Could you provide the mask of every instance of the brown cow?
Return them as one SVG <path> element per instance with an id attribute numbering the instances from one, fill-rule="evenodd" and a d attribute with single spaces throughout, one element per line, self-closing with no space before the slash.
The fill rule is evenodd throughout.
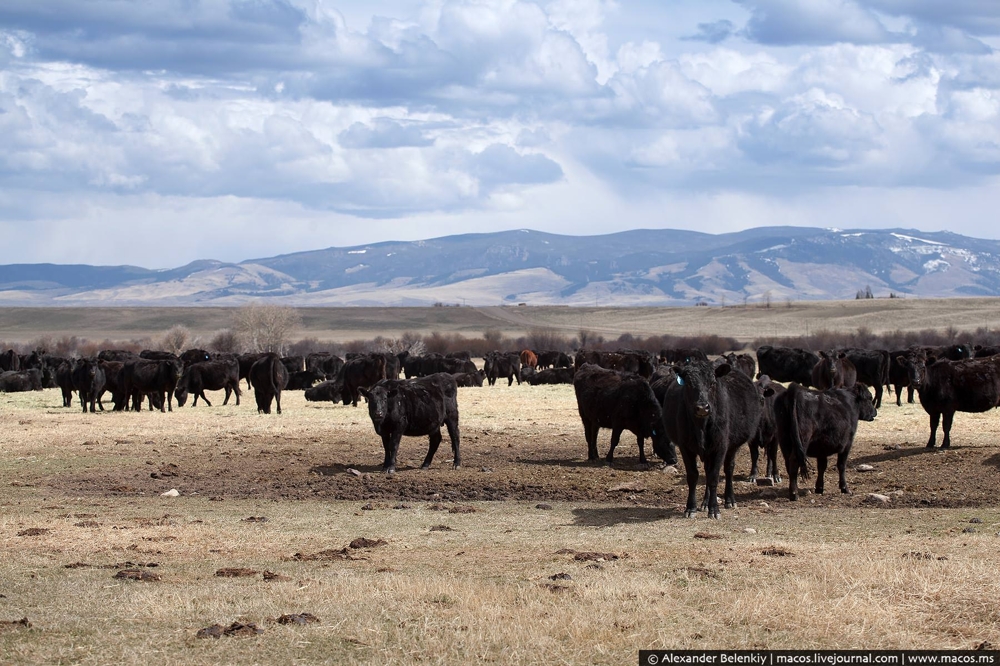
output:
<path id="1" fill-rule="evenodd" d="M 538 362 L 537 355 L 529 349 L 524 349 L 520 354 L 520 359 L 522 368 L 530 367 L 531 368 L 537 368 Z"/>

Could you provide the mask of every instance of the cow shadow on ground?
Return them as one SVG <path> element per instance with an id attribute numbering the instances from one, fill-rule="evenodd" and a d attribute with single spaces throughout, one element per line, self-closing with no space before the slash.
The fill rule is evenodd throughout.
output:
<path id="1" fill-rule="evenodd" d="M 995 468 L 1000 468 L 1000 454 L 995 454 L 987 458 L 983 461 L 983 465 L 997 467 Z"/>
<path id="2" fill-rule="evenodd" d="M 574 518 L 572 525 L 579 527 L 610 527 L 622 524 L 638 524 L 649 523 L 681 516 L 680 512 L 674 509 L 651 507 L 596 507 L 592 508 L 577 508 L 572 511 Z"/>
<path id="3" fill-rule="evenodd" d="M 592 461 L 576 459 L 541 459 L 519 458 L 516 462 L 523 464 L 549 467 L 592 468 L 606 468 L 618 471 L 658 471 L 662 466 L 656 459 L 652 462 L 645 466 L 638 462 L 638 458 L 621 457 L 616 459 L 613 465 L 609 466 L 604 457 L 596 461 Z"/>
<path id="4" fill-rule="evenodd" d="M 317 474 L 323 476 L 331 476 L 349 474 L 348 470 L 352 469 L 362 473 L 379 473 L 382 469 L 381 465 L 365 465 L 355 464 L 349 465 L 338 463 L 331 463 L 312 466 L 309 470 L 310 473 Z"/>
<path id="5" fill-rule="evenodd" d="M 929 449 L 922 445 L 918 447 L 899 449 L 895 449 L 878 454 L 850 458 L 850 464 L 877 463 L 905 459 L 909 457 L 922 455 L 938 451 L 940 449 Z M 958 447 L 952 447 L 953 449 Z"/>

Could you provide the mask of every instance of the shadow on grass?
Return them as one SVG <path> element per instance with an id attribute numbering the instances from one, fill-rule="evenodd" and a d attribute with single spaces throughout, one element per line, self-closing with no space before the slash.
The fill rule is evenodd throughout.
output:
<path id="1" fill-rule="evenodd" d="M 654 522 L 680 516 L 682 514 L 674 509 L 650 507 L 599 507 L 595 508 L 577 508 L 572 511 L 574 519 L 571 525 L 583 527 L 609 527 L 621 524 L 638 524 Z"/>
<path id="2" fill-rule="evenodd" d="M 887 451 L 883 453 L 859 457 L 850 457 L 848 465 L 851 466 L 864 463 L 875 463 L 898 460 L 910 457 L 937 452 L 939 448 L 933 449 L 929 449 L 922 445 L 918 447 L 906 448 L 902 449 Z M 952 449 L 960 448 L 952 445 Z"/>
<path id="3" fill-rule="evenodd" d="M 381 465 L 348 465 L 337 463 L 312 466 L 309 470 L 310 473 L 317 474 L 323 476 L 348 475 L 348 469 L 353 469 L 363 473 L 381 473 L 382 468 Z"/>

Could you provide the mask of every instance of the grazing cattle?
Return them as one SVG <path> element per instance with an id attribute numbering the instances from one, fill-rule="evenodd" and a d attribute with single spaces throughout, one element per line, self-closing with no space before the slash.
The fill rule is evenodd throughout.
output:
<path id="1" fill-rule="evenodd" d="M 849 388 L 855 384 L 857 375 L 854 365 L 847 359 L 846 354 L 832 351 L 821 351 L 819 353 L 820 360 L 813 368 L 811 374 L 811 385 L 820 390 L 824 390 L 832 388 Z"/>
<path id="2" fill-rule="evenodd" d="M 721 357 L 735 369 L 753 379 L 756 371 L 756 362 L 750 354 L 743 354 L 729 353 Z"/>
<path id="3" fill-rule="evenodd" d="M 183 352 L 179 357 L 185 367 L 197 363 L 212 361 L 212 355 L 205 350 L 199 349 L 190 349 Z"/>
<path id="4" fill-rule="evenodd" d="M 289 375 L 290 376 L 296 372 L 306 371 L 306 361 L 304 356 L 297 355 L 293 356 L 281 357 L 280 360 L 285 367 Z"/>
<path id="5" fill-rule="evenodd" d="M 322 373 L 326 379 L 332 379 L 336 377 L 344 363 L 344 360 L 337 356 L 327 352 L 309 353 L 306 358 L 306 370 Z"/>
<path id="6" fill-rule="evenodd" d="M 173 394 L 183 371 L 183 365 L 179 359 L 167 360 L 140 359 L 126 361 L 121 373 L 123 389 L 127 399 L 131 398 L 133 410 L 140 412 L 143 394 L 148 398 L 151 410 L 157 402 L 161 412 L 166 411 L 164 407 L 172 411 Z"/>
<path id="7" fill-rule="evenodd" d="M 522 366 L 521 368 L 519 377 L 521 382 L 530 384 L 530 380 L 537 372 L 535 367 Z"/>
<path id="8" fill-rule="evenodd" d="M 462 387 L 483 387 L 484 376 L 481 372 L 477 371 L 476 372 L 456 373 L 451 373 L 456 381 L 457 386 Z"/>
<path id="9" fill-rule="evenodd" d="M 97 397 L 97 403 L 102 412 L 104 408 L 102 402 L 104 390 L 110 392 L 112 397 L 114 411 L 123 411 L 127 406 L 127 397 L 124 391 L 122 372 L 124 366 L 124 362 L 98 360 L 99 367 L 103 370 L 105 377 L 105 382 L 104 389 Z"/>
<path id="10" fill-rule="evenodd" d="M 343 386 L 341 381 L 335 380 L 327 380 L 306 390 L 304 394 L 306 400 L 314 402 L 335 402 L 341 399 L 343 394 Z"/>
<path id="11" fill-rule="evenodd" d="M 678 379 L 667 388 L 663 403 L 664 422 L 668 436 L 680 449 L 684 462 L 688 488 L 688 496 L 685 513 L 686 517 L 693 517 L 698 509 L 695 494 L 699 474 L 697 464 L 699 457 L 703 461 L 707 485 L 706 500 L 709 517 L 720 518 L 717 490 L 720 473 L 725 468 L 725 506 L 732 509 L 736 507 L 733 486 L 733 475 L 737 450 L 757 432 L 762 410 L 761 398 L 751 379 L 739 372 L 733 372 L 729 363 L 716 366 L 706 361 L 694 361 L 674 368 Z"/>
<path id="12" fill-rule="evenodd" d="M 179 380 L 174 393 L 179 407 L 183 407 L 189 395 L 194 395 L 192 407 L 196 406 L 199 396 L 209 407 L 211 404 L 203 391 L 208 390 L 225 390 L 225 395 L 223 405 L 227 405 L 231 395 L 235 392 L 236 406 L 240 404 L 241 393 L 238 362 L 234 359 L 227 361 L 206 361 L 193 364 L 185 368 Z"/>
<path id="13" fill-rule="evenodd" d="M 676 454 L 665 436 L 662 411 L 648 382 L 640 376 L 604 369 L 592 364 L 585 364 L 576 371 L 573 383 L 588 450 L 588 460 L 595 461 L 599 459 L 597 441 L 600 428 L 610 428 L 612 432 L 609 450 L 606 459 L 609 465 L 614 462 L 614 452 L 623 431 L 628 430 L 637 436 L 640 464 L 647 464 L 644 446 L 646 437 L 651 439 L 654 452 L 668 464 L 676 464 Z"/>
<path id="14" fill-rule="evenodd" d="M 922 383 L 917 386 L 921 405 L 930 418 L 930 434 L 926 447 L 934 449 L 938 423 L 943 418 L 942 424 L 944 435 L 942 449 L 950 448 L 950 432 L 955 412 L 986 412 L 1000 405 L 1000 357 L 994 356 L 981 359 L 959 361 L 939 360 L 935 362 L 929 357 Z"/>
<path id="15" fill-rule="evenodd" d="M 442 426 L 447 428 L 452 447 L 454 468 L 459 468 L 461 463 L 460 450 L 459 415 L 457 399 L 457 386 L 454 378 L 445 372 L 410 380 L 381 380 L 369 389 L 360 388 L 367 401 L 369 413 L 375 432 L 381 437 L 385 454 L 382 472 L 389 474 L 395 472 L 398 449 L 402 436 L 429 436 L 428 452 L 422 464 L 423 469 L 429 468 L 442 439 L 441 430 Z"/>
<path id="16" fill-rule="evenodd" d="M 0 371 L 16 371 L 20 370 L 20 356 L 12 349 L 10 349 L 0 354 Z"/>
<path id="17" fill-rule="evenodd" d="M 661 350 L 659 356 L 660 363 L 677 364 L 681 364 L 692 361 L 707 361 L 708 359 L 705 353 L 697 348 L 667 348 Z"/>
<path id="18" fill-rule="evenodd" d="M 897 406 L 901 406 L 901 396 L 903 388 L 907 388 L 908 403 L 914 403 L 914 392 L 922 380 L 927 357 L 925 353 L 917 348 L 910 348 L 903 350 L 890 351 L 889 356 L 890 360 L 887 385 L 891 384 L 895 391 Z"/>
<path id="19" fill-rule="evenodd" d="M 974 358 L 986 358 L 997 355 L 1000 355 L 1000 346 L 988 346 L 976 345 L 974 348 Z"/>
<path id="20" fill-rule="evenodd" d="M 5 371 L 0 374 L 0 392 L 15 392 L 38 391 L 42 391 L 42 373 L 40 369 L 36 368 L 16 371 Z"/>
<path id="21" fill-rule="evenodd" d="M 254 352 L 238 355 L 239 375 L 239 379 L 242 380 L 246 379 L 248 389 L 252 388 L 249 376 L 250 370 L 255 362 L 266 354 Z"/>
<path id="22" fill-rule="evenodd" d="M 276 404 L 277 414 L 281 415 L 281 393 L 288 381 L 288 374 L 286 366 L 276 353 L 266 353 L 257 360 L 250 369 L 249 378 L 253 388 L 258 409 L 258 413 L 270 414 L 272 399 Z"/>
<path id="23" fill-rule="evenodd" d="M 286 390 L 305 390 L 310 388 L 318 382 L 324 381 L 326 377 L 324 373 L 312 370 L 299 371 L 294 373 L 290 373 Z"/>
<path id="24" fill-rule="evenodd" d="M 538 357 L 531 349 L 525 349 L 520 352 L 519 358 L 522 368 L 530 368 L 535 369 L 538 365 Z"/>
<path id="25" fill-rule="evenodd" d="M 751 459 L 751 471 L 748 479 L 751 483 L 757 481 L 759 474 L 759 454 L 762 449 L 766 457 L 766 472 L 765 477 L 772 479 L 773 483 L 780 483 L 781 477 L 777 462 L 778 443 L 777 430 L 774 413 L 774 400 L 787 390 L 780 384 L 771 381 L 766 374 L 757 379 L 754 383 L 763 401 L 760 421 L 757 430 L 748 443 Z"/>
<path id="26" fill-rule="evenodd" d="M 540 385 L 563 384 L 572 384 L 574 379 L 575 371 L 573 367 L 560 367 L 556 368 L 550 368 L 538 371 L 526 380 L 529 385 L 533 386 Z"/>
<path id="27" fill-rule="evenodd" d="M 856 381 L 875 388 L 874 406 L 878 409 L 882 406 L 883 387 L 889 382 L 890 353 L 885 350 L 871 349 L 845 348 L 840 350 L 854 366 L 856 371 Z"/>
<path id="28" fill-rule="evenodd" d="M 106 380 L 104 370 L 100 367 L 98 359 L 79 358 L 75 361 L 71 373 L 72 385 L 79 395 L 83 413 L 87 412 L 89 403 L 89 411 L 92 413 L 96 412 L 96 403 L 98 398 L 104 391 Z"/>
<path id="29" fill-rule="evenodd" d="M 756 353 L 758 364 L 758 377 L 762 375 L 768 375 L 772 381 L 787 382 L 797 382 L 807 386 L 811 384 L 813 367 L 819 362 L 819 357 L 812 352 L 798 348 L 774 347 L 765 345 L 757 349 Z"/>
<path id="30" fill-rule="evenodd" d="M 345 362 L 337 379 L 341 382 L 343 405 L 351 404 L 356 407 L 361 396 L 360 389 L 372 387 L 376 383 L 386 378 L 385 359 L 383 355 L 374 354 L 358 356 Z"/>
<path id="31" fill-rule="evenodd" d="M 507 377 L 509 386 L 513 385 L 515 378 L 520 385 L 520 359 L 517 353 L 513 352 L 509 352 L 503 353 L 494 351 L 486 354 L 484 368 L 488 382 L 490 386 L 494 386 L 498 377 Z"/>
<path id="32" fill-rule="evenodd" d="M 178 356 L 172 352 L 153 350 L 142 350 L 139 354 L 139 358 L 148 360 L 167 361 L 180 360 Z"/>
<path id="33" fill-rule="evenodd" d="M 809 473 L 807 457 L 817 458 L 817 478 L 815 492 L 821 495 L 824 491 L 824 478 L 828 456 L 836 455 L 841 493 L 849 493 L 846 477 L 846 464 L 860 420 L 873 421 L 877 413 L 867 386 L 859 383 L 849 388 L 838 388 L 821 391 L 812 391 L 793 382 L 783 394 L 775 398 L 774 411 L 779 444 L 784 458 L 789 479 L 789 499 L 795 501 L 798 497 L 798 475 L 808 478 Z"/>

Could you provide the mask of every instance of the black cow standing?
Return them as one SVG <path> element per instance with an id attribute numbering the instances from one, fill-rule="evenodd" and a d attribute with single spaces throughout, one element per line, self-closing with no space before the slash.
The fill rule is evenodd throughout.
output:
<path id="1" fill-rule="evenodd" d="M 83 412 L 87 413 L 88 405 L 91 413 L 96 412 L 96 403 L 99 396 L 104 390 L 106 379 L 104 371 L 96 359 L 80 358 L 75 361 L 71 373 L 71 379 L 74 389 L 78 391 Z"/>
<path id="2" fill-rule="evenodd" d="M 753 380 L 756 370 L 756 362 L 750 354 L 742 354 L 730 353 L 722 356 L 723 359 L 730 364 L 733 368 L 742 372 Z"/>
<path id="3" fill-rule="evenodd" d="M 875 349 L 845 348 L 840 350 L 854 366 L 856 371 L 856 381 L 863 383 L 875 389 L 874 405 L 877 410 L 881 408 L 883 393 L 883 387 L 889 383 L 890 354 L 887 350 Z"/>
<path id="4" fill-rule="evenodd" d="M 109 361 L 99 360 L 98 364 L 105 374 L 105 380 L 104 391 L 108 391 L 112 394 L 113 408 L 116 411 L 122 411 L 126 409 L 127 401 L 127 397 L 124 391 L 122 372 L 124 367 L 124 363 L 117 361 Z M 104 407 L 102 402 L 103 394 L 103 390 L 97 397 L 98 407 L 103 411 Z"/>
<path id="5" fill-rule="evenodd" d="M 460 450 L 459 415 L 457 399 L 457 386 L 453 377 L 446 373 L 437 373 L 426 377 L 408 380 L 381 380 L 369 390 L 361 387 L 360 391 L 368 402 L 369 413 L 375 430 L 382 440 L 385 453 L 383 472 L 389 474 L 395 472 L 398 449 L 402 436 L 429 436 L 428 452 L 422 464 L 423 469 L 428 468 L 442 440 L 441 430 L 442 426 L 447 428 L 453 451 L 454 467 L 459 468 L 461 463 Z"/>
<path id="6" fill-rule="evenodd" d="M 257 361 L 265 355 L 265 353 L 252 352 L 239 355 L 237 358 L 239 367 L 239 379 L 241 380 L 246 379 L 248 389 L 252 388 L 249 374 L 252 367 Z"/>
<path id="7" fill-rule="evenodd" d="M 183 364 L 179 359 L 153 360 L 140 358 L 126 362 L 121 373 L 124 394 L 131 399 L 134 411 L 141 411 L 142 398 L 144 395 L 148 398 L 151 411 L 156 404 L 162 413 L 168 409 L 172 412 L 173 394 L 183 371 Z"/>
<path id="8" fill-rule="evenodd" d="M 774 403 L 778 396 L 786 391 L 785 387 L 777 383 L 771 381 L 767 375 L 763 375 L 754 382 L 763 400 L 761 418 L 757 430 L 748 444 L 751 457 L 751 470 L 748 480 L 754 482 L 758 479 L 759 471 L 758 462 L 761 449 L 765 452 L 766 460 L 766 478 L 770 478 L 775 483 L 780 483 L 781 479 L 780 472 L 777 465 L 777 452 L 779 447 L 774 412 Z"/>
<path id="9" fill-rule="evenodd" d="M 850 388 L 831 389 L 824 391 L 812 391 L 793 382 L 786 391 L 775 399 L 774 410 L 779 442 L 786 464 L 789 481 L 789 500 L 796 501 L 798 496 L 798 475 L 808 478 L 809 473 L 807 457 L 817 458 L 817 477 L 815 493 L 824 493 L 824 478 L 828 456 L 836 455 L 841 493 L 849 493 L 846 477 L 846 466 L 860 420 L 873 421 L 877 413 L 867 386 L 859 383 Z"/>
<path id="10" fill-rule="evenodd" d="M 378 382 L 387 378 L 386 371 L 386 361 L 383 355 L 373 354 L 371 355 L 358 355 L 346 361 L 336 380 L 342 385 L 342 396 L 343 404 L 357 406 L 361 395 L 360 388 L 369 388 Z"/>
<path id="11" fill-rule="evenodd" d="M 73 360 L 65 359 L 58 364 L 55 374 L 56 383 L 61 390 L 64 407 L 71 407 L 72 403 L 74 389 L 72 380 Z"/>
<path id="12" fill-rule="evenodd" d="M 901 406 L 901 397 L 903 389 L 907 388 L 908 400 L 909 405 L 914 402 L 914 393 L 917 387 L 922 383 L 927 359 L 926 354 L 922 351 L 913 348 L 905 350 L 897 350 L 889 353 L 890 360 L 887 385 L 891 384 L 895 391 L 897 406 Z"/>
<path id="13" fill-rule="evenodd" d="M 521 383 L 520 374 L 521 364 L 519 356 L 516 352 L 507 352 L 503 353 L 494 351 L 487 353 L 484 359 L 484 368 L 489 385 L 494 386 L 498 377 L 506 377 L 508 380 L 508 386 L 511 386 L 516 378 L 519 385 Z"/>
<path id="14" fill-rule="evenodd" d="M 686 517 L 693 517 L 697 511 L 696 488 L 699 475 L 697 462 L 700 457 L 704 463 L 707 486 L 706 501 L 709 517 L 720 518 L 717 490 L 720 473 L 725 467 L 725 506 L 732 509 L 736 506 L 733 488 L 733 475 L 737 450 L 757 432 L 762 410 L 761 398 L 751 379 L 740 372 L 733 372 L 729 363 L 716 366 L 706 361 L 695 361 L 674 368 L 677 375 L 676 381 L 667 388 L 663 404 L 663 416 L 668 436 L 680 449 L 684 461 L 689 492 L 685 513 Z"/>
<path id="15" fill-rule="evenodd" d="M 0 354 L 0 371 L 16 371 L 20 370 L 20 356 L 12 349 L 10 349 Z"/>
<path id="16" fill-rule="evenodd" d="M 950 448 L 950 432 L 954 416 L 957 411 L 975 413 L 988 411 L 1000 405 L 1000 357 L 994 356 L 981 359 L 960 361 L 939 360 L 932 363 L 930 357 L 922 383 L 917 388 L 922 407 L 930 418 L 930 434 L 926 447 L 934 449 L 937 429 L 941 418 L 944 435 L 942 448 Z"/>
<path id="17" fill-rule="evenodd" d="M 758 369 L 758 377 L 762 375 L 768 375 L 772 381 L 787 382 L 796 382 L 807 386 L 811 384 L 813 367 L 819 362 L 819 357 L 812 352 L 799 348 L 775 347 L 765 345 L 758 348 L 756 352 Z"/>
<path id="18" fill-rule="evenodd" d="M 236 399 L 235 404 L 239 406 L 241 394 L 238 361 L 234 359 L 227 361 L 208 361 L 195 363 L 185 368 L 175 390 L 175 395 L 179 408 L 184 406 L 190 394 L 194 396 L 192 407 L 196 406 L 199 396 L 208 406 L 212 405 L 203 391 L 208 390 L 225 390 L 225 395 L 223 405 L 227 405 L 231 396 L 234 392 Z"/>
<path id="19" fill-rule="evenodd" d="M 609 465 L 614 462 L 614 452 L 623 431 L 628 430 L 636 435 L 640 456 L 640 464 L 647 464 L 644 446 L 645 438 L 651 438 L 654 452 L 668 464 L 677 464 L 676 453 L 665 435 L 662 410 L 647 380 L 639 375 L 604 369 L 586 362 L 576 371 L 573 383 L 588 449 L 588 460 L 595 461 L 599 459 L 597 444 L 599 430 L 603 427 L 612 429 L 610 447 L 606 458 Z"/>
<path id="20" fill-rule="evenodd" d="M 251 368 L 249 374 L 249 380 L 253 388 L 258 409 L 258 413 L 270 414 L 272 400 L 277 404 L 277 414 L 281 415 L 281 393 L 288 381 L 288 372 L 278 355 L 273 353 L 267 353 L 258 359 Z"/>

